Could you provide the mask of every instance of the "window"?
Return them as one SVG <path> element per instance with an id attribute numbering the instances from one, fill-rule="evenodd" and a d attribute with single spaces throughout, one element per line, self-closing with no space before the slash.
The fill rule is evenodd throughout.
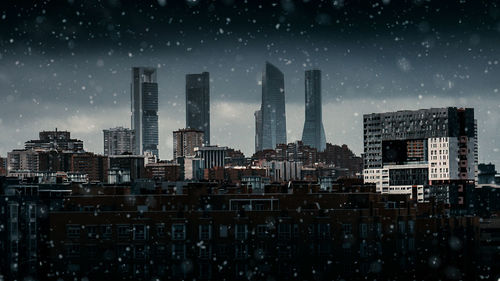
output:
<path id="1" fill-rule="evenodd" d="M 102 237 L 105 239 L 111 239 L 112 237 L 112 225 L 102 225 L 101 228 L 102 233 Z"/>
<path id="2" fill-rule="evenodd" d="M 360 226 L 360 237 L 363 238 L 367 238 L 368 234 L 368 225 L 366 223 L 362 223 Z"/>
<path id="3" fill-rule="evenodd" d="M 403 234 L 406 232 L 406 222 L 404 221 L 399 221 L 398 224 L 399 231 L 402 235 Z"/>
<path id="4" fill-rule="evenodd" d="M 212 269 L 210 264 L 208 263 L 200 263 L 199 266 L 199 275 L 200 279 L 210 279 L 211 277 L 211 269 Z"/>
<path id="5" fill-rule="evenodd" d="M 98 252 L 98 250 L 97 245 L 88 245 L 87 248 L 87 257 L 90 258 L 94 259 L 97 258 Z"/>
<path id="6" fill-rule="evenodd" d="M 414 234 L 415 226 L 415 222 L 413 220 L 409 220 L 408 223 L 408 229 L 409 233 Z"/>
<path id="7" fill-rule="evenodd" d="M 166 233 L 165 224 L 161 223 L 162 224 L 157 224 L 157 236 L 160 237 L 164 237 Z"/>
<path id="8" fill-rule="evenodd" d="M 185 244 L 174 243 L 173 245 L 172 243 L 172 258 L 177 259 L 184 259 L 185 257 L 186 251 Z"/>
<path id="9" fill-rule="evenodd" d="M 201 225 L 199 225 L 199 240 L 210 240 L 211 238 L 211 225 L 205 224 Z"/>
<path id="10" fill-rule="evenodd" d="M 79 257 L 80 255 L 80 245 L 76 244 L 69 244 L 67 245 L 66 246 L 66 256 L 70 258 L 73 257 Z"/>
<path id="11" fill-rule="evenodd" d="M 242 240 L 247 239 L 248 233 L 248 229 L 246 224 L 238 224 L 236 225 L 235 226 L 235 239 L 240 240 Z"/>
<path id="12" fill-rule="evenodd" d="M 330 225 L 325 223 L 320 223 L 317 225 L 318 229 L 318 238 L 324 238 L 322 239 L 329 238 L 330 238 Z"/>
<path id="13" fill-rule="evenodd" d="M 66 228 L 66 234 L 67 238 L 80 238 L 80 233 L 81 229 L 80 225 L 67 225 Z"/>
<path id="14" fill-rule="evenodd" d="M 186 235 L 186 228 L 185 224 L 173 224 L 172 227 L 172 239 L 175 240 L 184 240 Z"/>
<path id="15" fill-rule="evenodd" d="M 226 225 L 220 225 L 219 228 L 219 236 L 222 238 L 227 238 L 228 236 L 228 226 Z"/>
<path id="16" fill-rule="evenodd" d="M 247 245 L 242 243 L 239 243 L 235 245 L 235 258 L 238 259 L 243 259 L 247 257 L 247 254 L 248 250 Z"/>
<path id="17" fill-rule="evenodd" d="M 202 259 L 209 259 L 211 255 L 211 246 L 208 244 L 203 244 L 199 246 L 199 258 Z"/>
<path id="18" fill-rule="evenodd" d="M 257 225 L 256 230 L 257 237 L 262 238 L 266 237 L 268 233 L 268 229 L 267 225 Z"/>
<path id="19" fill-rule="evenodd" d="M 134 248 L 134 258 L 137 259 L 142 260 L 146 258 L 146 254 L 147 250 L 145 245 L 135 245 Z"/>
<path id="20" fill-rule="evenodd" d="M 88 237 L 88 238 L 93 239 L 99 238 L 97 233 L 98 231 L 98 226 L 96 225 L 90 225 L 86 226 Z"/>
<path id="21" fill-rule="evenodd" d="M 118 238 L 129 238 L 130 236 L 130 229 L 129 225 L 119 225 L 117 226 Z"/>
<path id="22" fill-rule="evenodd" d="M 119 244 L 116 246 L 117 252 L 117 256 L 122 258 L 127 257 L 129 256 L 130 248 L 128 245 L 123 244 Z"/>
<path id="23" fill-rule="evenodd" d="M 290 239 L 291 237 L 291 226 L 290 224 L 282 223 L 278 225 L 278 233 L 279 239 Z"/>
<path id="24" fill-rule="evenodd" d="M 352 225 L 347 223 L 342 225 L 343 232 L 345 236 L 352 235 Z"/>
<path id="25" fill-rule="evenodd" d="M 146 225 L 139 224 L 135 224 L 133 228 L 133 239 L 136 240 L 146 240 L 147 238 L 147 229 Z"/>

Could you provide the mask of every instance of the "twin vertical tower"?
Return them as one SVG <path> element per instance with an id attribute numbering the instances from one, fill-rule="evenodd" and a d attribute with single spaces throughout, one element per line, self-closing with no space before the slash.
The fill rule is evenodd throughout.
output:
<path id="1" fill-rule="evenodd" d="M 132 72 L 131 95 L 131 108 L 132 114 L 131 127 L 134 132 L 134 149 L 133 153 L 138 154 L 152 153 L 158 157 L 159 130 L 158 127 L 158 94 L 157 69 L 152 67 L 133 67 Z M 202 131 L 204 132 L 204 145 L 210 145 L 210 107 L 209 72 L 204 72 L 200 74 L 190 74 L 186 75 L 186 127 Z"/>
<path id="2" fill-rule="evenodd" d="M 287 144 L 285 103 L 284 74 L 275 66 L 266 61 L 266 63 L 262 78 L 262 102 L 260 110 L 256 111 L 254 115 L 256 127 L 255 142 L 255 152 L 267 149 L 275 149 L 278 144 Z M 309 70 L 305 72 L 305 120 L 302 138 L 303 143 L 315 148 L 319 151 L 323 151 L 326 146 L 326 141 L 322 118 L 321 76 L 321 70 Z"/>

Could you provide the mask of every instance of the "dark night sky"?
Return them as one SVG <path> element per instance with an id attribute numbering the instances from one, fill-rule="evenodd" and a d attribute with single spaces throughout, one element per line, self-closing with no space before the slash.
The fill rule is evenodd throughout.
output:
<path id="1" fill-rule="evenodd" d="M 362 114 L 392 110 L 450 106 L 469 106 L 475 108 L 479 126 L 480 161 L 500 164 L 499 135 L 500 105 L 499 80 L 500 7 L 491 1 L 278 1 L 79 1 L 3 1 L 0 5 L 0 127 L 0 155 L 4 156 L 10 149 L 22 147 L 25 140 L 36 138 L 38 130 L 56 128 L 69 130 L 84 142 L 88 150 L 102 153 L 102 129 L 117 125 L 130 126 L 130 67 L 137 65 L 159 66 L 160 106 L 160 154 L 164 159 L 172 156 L 172 131 L 184 126 L 184 74 L 209 71 L 211 76 L 212 116 L 212 142 L 241 149 L 247 155 L 253 153 L 254 124 L 253 113 L 260 105 L 260 74 L 267 59 L 285 72 L 288 141 L 300 139 L 304 117 L 304 70 L 315 66 L 323 71 L 324 123 L 328 142 L 339 144 L 346 143 L 358 154 L 362 151 Z"/>

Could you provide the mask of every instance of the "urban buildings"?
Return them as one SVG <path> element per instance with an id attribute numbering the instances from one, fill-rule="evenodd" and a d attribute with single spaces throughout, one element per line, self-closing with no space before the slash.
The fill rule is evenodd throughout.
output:
<path id="1" fill-rule="evenodd" d="M 321 81 L 321 71 L 316 69 L 305 71 L 305 121 L 302 136 L 302 141 L 304 144 L 317 149 L 317 151 L 323 151 L 326 147 L 326 138 L 322 120 L 322 104 Z"/>
<path id="2" fill-rule="evenodd" d="M 112 128 L 103 130 L 104 144 L 104 155 L 118 155 L 127 153 L 130 154 L 134 154 L 135 146 L 135 142 L 134 131 L 130 129 L 121 127 Z"/>
<path id="3" fill-rule="evenodd" d="M 285 99 L 284 76 L 282 72 L 275 66 L 268 62 L 266 62 L 263 74 L 262 75 L 262 101 L 260 113 L 255 113 L 256 125 L 261 127 L 256 127 L 256 137 L 257 151 L 268 149 L 275 149 L 278 144 L 286 144 L 287 142 L 286 120 L 285 109 Z"/>
<path id="4" fill-rule="evenodd" d="M 210 145 L 210 80 L 208 71 L 200 74 L 190 74 L 186 75 L 186 128 L 190 128 L 200 130 L 204 132 L 204 145 Z"/>
<path id="5" fill-rule="evenodd" d="M 195 156 L 195 147 L 202 147 L 204 143 L 204 133 L 203 131 L 191 128 L 187 128 L 185 129 L 180 129 L 173 132 L 173 155 L 175 162 L 180 157 L 186 157 Z"/>
<path id="6" fill-rule="evenodd" d="M 374 192 L 374 186 L 354 181 L 334 182 L 329 192 L 320 191 L 318 184 L 296 181 L 285 183 L 270 183 L 255 189 L 262 182 L 256 177 L 239 186 L 204 182 L 167 185 L 135 193 L 131 185 L 107 185 L 66 183 L 50 184 L 23 183 L 18 180 L 0 178 L 0 223 L 7 231 L 0 231 L 1 244 L 0 270 L 7 280 L 22 279 L 25 275 L 53 278 L 125 279 L 148 280 L 155 278 L 170 280 L 190 279 L 205 280 L 249 280 L 273 279 L 310 280 L 344 279 L 349 280 L 372 279 L 404 279 L 408 274 L 418 279 L 446 279 L 452 267 L 466 280 L 472 279 L 485 270 L 476 264 L 479 260 L 487 258 L 494 265 L 496 240 L 488 239 L 500 229 L 492 217 L 483 228 L 478 217 L 464 216 L 449 217 L 444 206 L 427 203 L 416 204 L 405 195 L 383 194 Z"/>
<path id="7" fill-rule="evenodd" d="M 132 67 L 131 99 L 132 119 L 131 127 L 134 132 L 135 154 L 143 154 L 146 152 L 150 152 L 157 157 L 159 156 L 158 149 L 158 133 L 158 94 L 157 69 L 152 67 Z"/>
<path id="8" fill-rule="evenodd" d="M 25 142 L 25 149 L 30 150 L 48 150 L 73 151 L 83 151 L 83 141 L 76 139 L 72 139 L 70 132 L 66 131 L 58 131 L 56 127 L 55 131 L 43 131 L 39 133 L 39 140 L 32 140 Z"/>
<path id="9" fill-rule="evenodd" d="M 346 144 L 340 146 L 327 143 L 324 151 L 318 153 L 318 162 L 323 163 L 327 165 L 334 165 L 335 167 L 348 169 L 347 170 L 350 177 L 355 177 L 361 175 L 363 171 L 363 161 L 362 157 L 356 156 L 349 148 Z"/>
<path id="10" fill-rule="evenodd" d="M 376 113 L 364 115 L 364 176 L 365 182 L 377 183 L 377 191 L 384 193 L 401 193 L 417 196 L 419 201 L 423 201 L 430 197 L 434 197 L 448 204 L 463 206 L 468 203 L 467 190 L 474 186 L 476 167 L 475 167 L 477 148 L 474 114 L 474 109 L 448 107 L 384 113 Z"/>

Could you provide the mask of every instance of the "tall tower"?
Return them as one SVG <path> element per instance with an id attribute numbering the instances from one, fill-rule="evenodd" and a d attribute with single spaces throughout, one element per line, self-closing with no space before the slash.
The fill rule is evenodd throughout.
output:
<path id="1" fill-rule="evenodd" d="M 210 145 L 210 101 L 209 78 L 209 72 L 204 72 L 200 74 L 186 74 L 186 128 L 191 128 L 203 131 L 204 133 L 204 145 Z"/>
<path id="2" fill-rule="evenodd" d="M 266 62 L 265 68 L 263 73 L 262 82 L 262 96 L 261 113 L 262 121 L 261 125 L 262 141 L 260 144 L 260 150 L 269 149 L 274 149 L 277 144 L 287 144 L 286 129 L 285 100 L 284 81 L 284 75 L 277 67 L 268 62 Z"/>
<path id="3" fill-rule="evenodd" d="M 132 103 L 132 122 L 131 127 L 134 131 L 135 141 L 135 154 L 144 154 L 145 152 L 149 152 L 158 157 L 158 95 L 157 72 L 156 68 L 150 67 L 133 67 L 132 70 L 131 97 Z"/>
<path id="4" fill-rule="evenodd" d="M 307 70 L 305 73 L 305 121 L 302 136 L 302 142 L 307 145 L 317 149 L 319 151 L 324 151 L 326 147 L 326 141 L 324 129 L 322 121 L 322 105 L 321 82 L 321 71 L 316 69 L 312 70 Z"/>

